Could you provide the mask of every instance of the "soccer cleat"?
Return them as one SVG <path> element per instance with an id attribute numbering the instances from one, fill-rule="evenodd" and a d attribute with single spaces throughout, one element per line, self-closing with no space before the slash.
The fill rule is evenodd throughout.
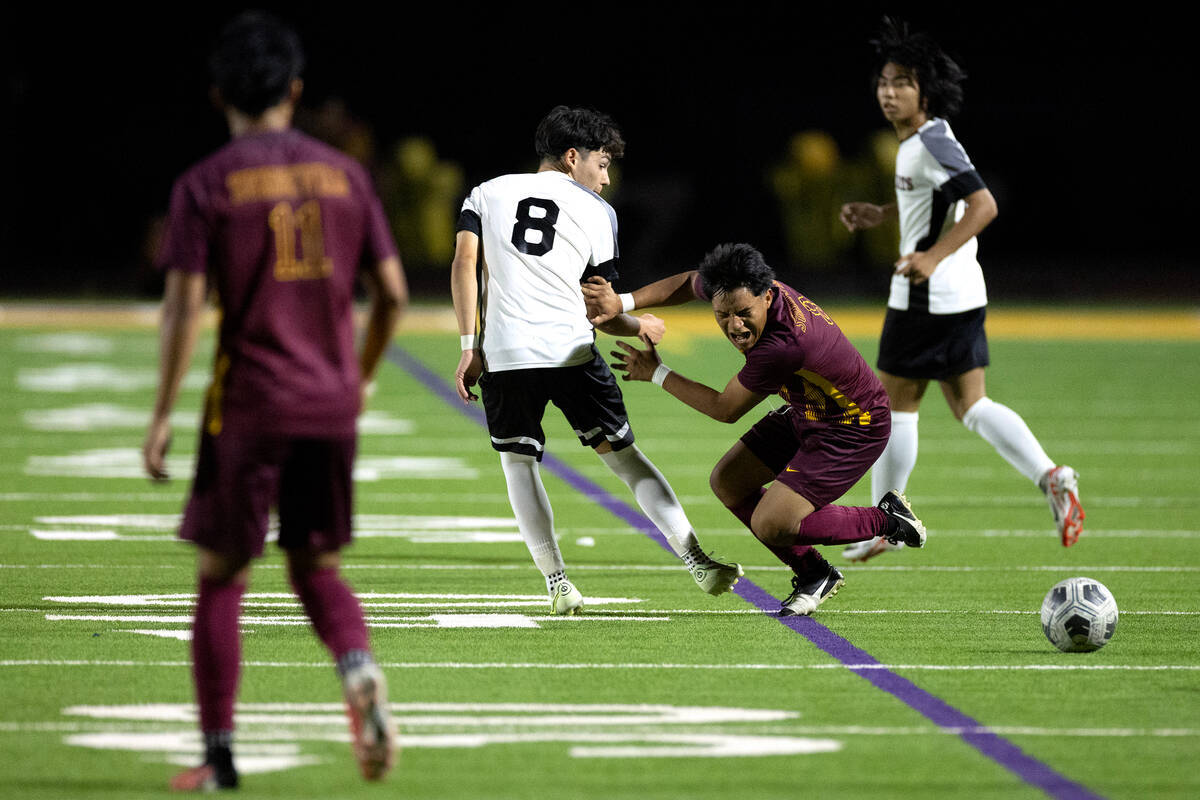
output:
<path id="1" fill-rule="evenodd" d="M 562 580 L 554 585 L 550 592 L 551 612 L 557 615 L 576 615 L 582 611 L 584 602 L 582 594 L 570 581 Z"/>
<path id="2" fill-rule="evenodd" d="M 882 553 L 903 548 L 903 544 L 893 544 L 881 535 L 873 538 L 848 545 L 843 548 L 843 557 L 853 562 L 864 562 Z"/>
<path id="3" fill-rule="evenodd" d="M 704 555 L 703 560 L 697 561 L 688 569 L 697 584 L 702 590 L 711 595 L 716 596 L 728 591 L 735 585 L 740 577 L 744 575 L 744 571 L 740 564 L 736 563 L 729 564 L 720 562 L 713 559 L 708 555 Z"/>
<path id="4" fill-rule="evenodd" d="M 927 535 L 925 527 L 921 520 L 917 518 L 913 512 L 910 504 L 905 496 L 895 491 L 888 491 L 876 506 L 884 511 L 889 517 L 897 523 L 894 532 L 884 535 L 884 539 L 891 544 L 896 545 L 902 544 L 914 548 L 922 548 L 926 541 Z"/>
<path id="5" fill-rule="evenodd" d="M 829 566 L 827 571 L 815 580 L 807 580 L 798 575 L 793 576 L 792 581 L 793 591 L 781 604 L 780 616 L 811 615 L 826 599 L 835 595 L 844 583 L 843 575 L 835 567 Z"/>
<path id="6" fill-rule="evenodd" d="M 1051 469 L 1043 480 L 1043 489 L 1052 512 L 1063 546 L 1068 547 L 1074 544 L 1082 533 L 1085 514 L 1078 498 L 1078 475 L 1072 467 L 1059 465 Z"/>
<path id="7" fill-rule="evenodd" d="M 388 709 L 385 678 L 382 672 L 375 663 L 367 663 L 349 670 L 343 677 L 343 688 L 351 730 L 352 747 L 364 778 L 373 781 L 382 779 L 393 765 L 395 756 L 394 733 Z"/>
<path id="8" fill-rule="evenodd" d="M 204 792 L 222 789 L 234 789 L 238 787 L 238 776 L 231 760 L 227 765 L 220 767 L 210 763 L 206 763 L 199 766 L 190 768 L 179 773 L 172 778 L 169 785 L 171 791 L 180 792 Z"/>

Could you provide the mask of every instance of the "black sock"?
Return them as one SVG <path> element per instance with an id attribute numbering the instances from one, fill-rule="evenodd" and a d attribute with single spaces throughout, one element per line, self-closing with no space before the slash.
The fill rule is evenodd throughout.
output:
<path id="1" fill-rule="evenodd" d="M 213 768 L 217 785 L 222 788 L 236 788 L 238 784 L 238 775 L 234 766 L 232 756 L 232 733 L 228 731 L 204 732 L 205 746 L 205 763 Z"/>

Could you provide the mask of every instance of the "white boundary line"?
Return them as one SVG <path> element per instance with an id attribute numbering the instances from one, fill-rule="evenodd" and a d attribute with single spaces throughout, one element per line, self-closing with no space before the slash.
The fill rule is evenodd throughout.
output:
<path id="1" fill-rule="evenodd" d="M 1094 572 L 1152 573 L 1200 573 L 1200 566 L 1072 565 L 988 565 L 980 566 L 958 565 L 861 565 L 847 564 L 838 566 L 843 570 L 854 572 L 1047 572 L 1079 574 Z M 532 568 L 526 564 L 356 564 L 341 564 L 343 570 L 503 571 L 527 571 Z M 685 569 L 679 564 L 662 565 L 650 564 L 615 564 L 578 564 L 571 567 L 572 571 L 626 572 L 631 571 L 656 572 L 679 572 Z M 0 564 L 0 569 L 92 569 L 113 570 L 113 565 L 95 564 Z M 788 572 L 789 567 L 776 565 L 758 565 L 743 563 L 747 570 L 775 572 Z M 193 564 L 159 564 L 155 565 L 138 565 L 138 569 L 195 569 Z M 276 563 L 256 563 L 254 569 L 259 570 L 285 569 L 285 565 Z"/>
<path id="2" fill-rule="evenodd" d="M 670 670 L 759 671 L 853 670 L 974 671 L 1036 671 L 1189 672 L 1200 671 L 1200 665 L 1038 664 L 1003 665 L 999 664 L 853 664 L 831 663 L 795 664 L 672 664 L 641 662 L 605 663 L 489 662 L 389 662 L 379 664 L 383 669 L 487 669 L 596 670 Z M 191 668 L 191 661 L 77 660 L 58 660 L 30 659 L 26 660 L 0 660 L 0 668 L 41 667 L 170 667 Z M 254 662 L 243 662 L 243 667 L 262 668 L 312 668 L 329 669 L 329 662 Z"/>
<path id="3" fill-rule="evenodd" d="M 1193 737 L 1200 736 L 1200 729 L 1188 728 L 1056 728 L 1009 726 L 962 728 L 953 727 L 853 726 L 798 726 L 785 728 L 754 729 L 757 734 L 838 736 L 878 736 L 953 735 L 989 733 L 1005 736 L 1015 735 L 1032 736 L 1119 738 L 1152 737 L 1157 738 Z M 0 722 L 0 733 L 25 733 L 128 732 L 128 724 L 88 722 Z M 162 729 L 173 730 L 174 726 L 163 724 Z M 396 717 L 401 725 L 404 721 L 402 717 Z"/>

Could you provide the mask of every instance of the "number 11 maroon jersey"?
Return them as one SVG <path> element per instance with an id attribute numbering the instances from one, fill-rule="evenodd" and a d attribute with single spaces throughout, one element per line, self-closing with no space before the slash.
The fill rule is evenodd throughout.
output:
<path id="1" fill-rule="evenodd" d="M 221 316 L 213 379 L 206 401 L 205 426 L 210 433 L 247 431 L 294 436 L 345 436 L 353 433 L 360 402 L 360 376 L 354 345 L 353 300 L 356 272 L 365 258 L 375 263 L 397 252 L 383 210 L 365 169 L 352 158 L 298 131 L 288 130 L 240 136 L 185 172 L 174 184 L 164 239 L 156 261 L 160 268 L 207 273 L 209 286 L 216 290 Z"/>

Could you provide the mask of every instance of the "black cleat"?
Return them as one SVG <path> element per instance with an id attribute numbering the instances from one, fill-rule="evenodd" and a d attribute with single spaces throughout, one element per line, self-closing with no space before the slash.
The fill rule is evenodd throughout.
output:
<path id="1" fill-rule="evenodd" d="M 810 615 L 828 598 L 834 596 L 844 584 L 843 575 L 834 567 L 827 565 L 827 570 L 815 579 L 806 579 L 798 575 L 792 577 L 793 592 L 782 602 L 779 616 Z"/>
<path id="2" fill-rule="evenodd" d="M 920 548 L 924 546 L 927 536 L 925 527 L 921 520 L 917 518 L 913 512 L 910 504 L 905 496 L 895 491 L 888 491 L 877 505 L 884 512 L 896 523 L 894 531 L 883 536 L 890 544 L 901 544 L 913 548 Z"/>

